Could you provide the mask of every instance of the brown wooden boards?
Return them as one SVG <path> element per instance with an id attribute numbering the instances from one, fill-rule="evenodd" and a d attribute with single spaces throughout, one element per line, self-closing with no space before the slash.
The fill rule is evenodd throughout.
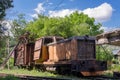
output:
<path id="1" fill-rule="evenodd" d="M 40 39 L 38 39 L 35 43 L 34 56 L 34 60 L 40 59 L 42 48 L 42 42 L 43 42 L 42 38 Z"/>
<path id="2" fill-rule="evenodd" d="M 70 60 L 85 59 L 95 59 L 95 40 L 93 39 L 89 39 L 89 37 L 86 41 L 86 38 L 82 37 L 76 37 L 68 39 L 55 43 L 49 45 L 48 43 L 49 59 L 49 61 L 55 61 L 55 62 L 63 60 Z"/>
<path id="3" fill-rule="evenodd" d="M 34 43 L 30 43 L 28 44 L 19 44 L 15 50 L 15 65 L 28 65 L 29 64 L 30 65 L 33 61 L 33 55 L 34 47 Z"/>

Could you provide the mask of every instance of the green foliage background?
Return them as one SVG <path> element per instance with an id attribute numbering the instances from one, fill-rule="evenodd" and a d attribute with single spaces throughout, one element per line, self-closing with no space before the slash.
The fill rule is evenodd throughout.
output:
<path id="1" fill-rule="evenodd" d="M 11 31 L 13 35 L 13 37 L 11 37 L 11 45 L 15 45 L 15 43 L 17 43 L 20 36 L 24 34 L 27 31 L 31 33 L 30 36 L 34 39 L 44 36 L 60 36 L 66 38 L 74 36 L 84 36 L 82 35 L 96 36 L 96 35 L 101 33 L 105 31 L 101 29 L 102 24 L 95 22 L 95 19 L 93 18 L 87 17 L 89 16 L 82 13 L 78 13 L 78 11 L 77 11 L 73 13 L 68 16 L 62 17 L 64 18 L 58 17 L 51 17 L 42 15 L 38 15 L 40 16 L 36 19 L 33 19 L 33 21 L 27 22 L 26 18 L 25 20 L 25 15 L 23 14 L 19 14 L 17 18 L 12 21 L 11 27 Z M 111 58 L 111 54 L 107 54 L 101 49 L 97 49 L 97 53 L 96 56 L 98 60 L 110 60 Z M 6 49 L 6 48 L 2 48 L 4 52 Z M 13 63 L 13 59 L 12 62 L 10 63 Z M 12 65 L 9 66 L 13 67 Z M 109 57 L 106 57 L 107 56 Z"/>
<path id="2" fill-rule="evenodd" d="M 112 51 L 110 50 L 111 49 L 106 46 L 108 45 L 104 45 L 102 46 L 100 45 L 96 47 L 96 58 L 97 60 L 106 61 L 112 61 L 113 57 Z"/>
<path id="3" fill-rule="evenodd" d="M 103 32 L 104 31 L 100 29 L 101 25 L 100 23 L 96 23 L 95 25 L 95 21 L 94 18 L 87 17 L 89 16 L 82 13 L 78 13 L 77 11 L 72 14 L 63 18 L 57 17 L 49 17 L 41 15 L 39 15 L 39 18 L 34 20 L 27 24 L 26 30 L 32 32 L 30 33 L 34 33 L 30 35 L 33 36 L 37 38 L 39 37 L 46 36 L 53 36 L 53 35 L 57 36 L 61 36 L 67 38 L 73 36 L 89 35 L 94 36 Z"/>

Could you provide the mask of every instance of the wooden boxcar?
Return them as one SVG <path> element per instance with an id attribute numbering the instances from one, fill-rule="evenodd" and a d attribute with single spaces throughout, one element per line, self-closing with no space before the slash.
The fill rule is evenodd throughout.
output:
<path id="1" fill-rule="evenodd" d="M 15 51 L 15 65 L 24 65 L 28 65 L 28 63 L 33 63 L 32 67 L 33 66 L 39 68 L 41 67 L 41 65 L 45 67 L 46 70 L 55 70 L 59 73 L 79 73 L 77 74 L 83 73 L 81 74 L 86 76 L 91 75 L 97 75 L 103 71 L 107 69 L 107 63 L 104 61 L 97 61 L 96 58 L 96 53 L 95 38 L 93 37 L 85 36 L 77 37 L 79 36 L 68 38 L 69 39 L 64 39 L 60 37 L 52 36 L 50 37 L 43 37 L 35 41 L 35 45 L 33 44 L 27 43 L 26 45 L 20 44 L 16 50 Z M 20 56 L 20 55 L 25 55 L 21 57 Z M 24 47 L 24 50 L 21 49 Z M 22 48 L 19 46 L 23 46 Z M 25 56 L 26 55 L 28 56 Z M 22 61 L 22 64 L 21 63 Z"/>
<path id="2" fill-rule="evenodd" d="M 33 55 L 34 57 L 33 51 L 34 53 L 34 43 L 27 43 L 27 44 L 22 42 L 22 40 L 17 47 L 14 52 L 14 65 L 25 67 L 23 66 L 32 66 L 34 64 Z"/>

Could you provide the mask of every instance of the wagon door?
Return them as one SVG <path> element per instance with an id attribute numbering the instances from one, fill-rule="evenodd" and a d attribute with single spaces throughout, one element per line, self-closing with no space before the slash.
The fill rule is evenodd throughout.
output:
<path id="1" fill-rule="evenodd" d="M 26 52 L 25 48 L 25 44 L 19 44 L 15 51 L 15 65 L 24 65 L 25 63 L 25 59 L 24 61 L 25 57 L 24 59 L 25 55 L 25 50 Z"/>
<path id="2" fill-rule="evenodd" d="M 43 39 L 41 38 L 42 39 L 38 39 L 35 43 L 34 56 L 34 60 L 40 59 L 40 56 L 42 52 L 42 47 Z"/>

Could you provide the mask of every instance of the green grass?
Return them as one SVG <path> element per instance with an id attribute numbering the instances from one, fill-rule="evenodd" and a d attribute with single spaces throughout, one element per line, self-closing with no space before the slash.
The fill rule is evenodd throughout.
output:
<path id="1" fill-rule="evenodd" d="M 55 73 L 47 72 L 47 71 L 46 72 L 38 71 L 37 70 L 31 70 L 31 71 L 25 69 L 11 69 L 11 70 L 8 70 L 8 69 L 3 69 L 3 70 L 0 70 L 0 73 L 13 74 L 13 75 L 27 75 L 28 76 L 29 75 L 29 76 L 40 76 L 40 77 L 53 77 L 53 78 L 72 79 L 72 80 L 85 80 L 74 76 L 58 75 L 58 74 L 54 74 Z M 103 75 L 107 75 L 107 76 L 113 76 L 113 73 L 112 70 L 107 70 L 107 71 L 105 71 Z M 2 79 L 0 78 L 0 80 L 5 80 L 5 79 Z M 11 76 L 8 76 L 8 78 Z M 17 80 L 16 78 L 15 80 Z M 13 77 L 14 78 L 14 77 Z M 9 80 L 9 79 L 8 79 Z M 14 79 L 13 79 L 14 80 Z"/>
<path id="2" fill-rule="evenodd" d="M 9 75 L 5 77 L 0 77 L 0 80 L 20 80 L 20 79 L 14 76 L 10 75 Z"/>
<path id="3" fill-rule="evenodd" d="M 113 76 L 113 72 L 109 70 L 105 71 L 104 71 L 103 75 L 112 77 Z"/>
<path id="4" fill-rule="evenodd" d="M 76 79 L 74 80 L 78 79 L 79 79 L 79 78 L 72 76 L 68 76 L 60 75 L 48 72 L 43 72 L 35 70 L 31 70 L 31 71 L 24 69 L 13 69 L 9 70 L 7 69 L 3 69 L 5 70 L 1 70 L 0 73 L 3 73 L 17 75 L 24 75 L 35 76 L 46 77 L 50 77 L 57 78 L 55 77 L 60 78 L 62 78 L 67 79 L 65 78 L 70 79 Z"/>
<path id="5" fill-rule="evenodd" d="M 111 70 L 114 71 L 120 72 L 120 64 L 114 64 L 111 66 Z"/>
<path id="6" fill-rule="evenodd" d="M 112 64 L 112 65 L 108 67 L 110 68 L 106 71 L 105 71 L 103 75 L 112 76 L 113 76 L 113 72 L 120 72 L 120 64 Z"/>
<path id="7" fill-rule="evenodd" d="M 48 76 L 52 76 L 53 77 L 57 75 L 47 72 L 41 72 L 34 70 L 29 71 L 25 69 L 14 69 L 10 70 L 4 69 L 5 70 L 1 70 L 0 73 L 14 74 L 23 75 L 37 76 L 41 76 L 44 77 L 45 75 Z"/>

